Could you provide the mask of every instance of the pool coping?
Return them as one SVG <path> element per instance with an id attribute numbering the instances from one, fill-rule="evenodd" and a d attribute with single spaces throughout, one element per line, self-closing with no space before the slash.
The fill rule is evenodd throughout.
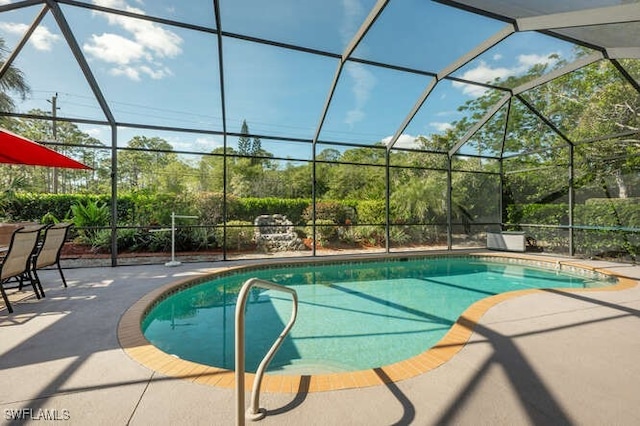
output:
<path id="1" fill-rule="evenodd" d="M 635 287 L 639 282 L 603 267 L 594 267 L 577 259 L 515 253 L 482 251 L 469 253 L 449 252 L 427 253 L 395 253 L 376 256 L 352 256 L 312 259 L 284 259 L 275 262 L 269 261 L 222 268 L 206 275 L 184 279 L 159 287 L 136 301 L 120 318 L 117 334 L 120 345 L 127 355 L 145 367 L 164 375 L 200 384 L 231 389 L 235 388 L 235 371 L 198 364 L 164 352 L 151 344 L 144 336 L 141 329 L 142 320 L 151 307 L 168 294 L 218 276 L 249 269 L 274 266 L 332 263 L 359 260 L 367 261 L 393 258 L 450 257 L 470 256 L 475 257 L 491 257 L 544 264 L 560 270 L 564 268 L 587 271 L 617 278 L 618 283 L 608 287 L 581 289 L 554 289 L 554 293 L 578 293 L 598 291 L 617 291 Z M 546 289 L 526 289 L 503 293 L 482 299 L 469 306 L 440 341 L 429 349 L 411 358 L 378 368 L 348 372 L 308 375 L 264 374 L 260 391 L 276 393 L 300 393 L 371 387 L 405 380 L 429 372 L 450 360 L 466 345 L 482 316 L 492 307 L 506 300 L 534 293 L 545 293 Z M 251 390 L 255 377 L 254 373 L 245 373 L 245 389 Z"/>

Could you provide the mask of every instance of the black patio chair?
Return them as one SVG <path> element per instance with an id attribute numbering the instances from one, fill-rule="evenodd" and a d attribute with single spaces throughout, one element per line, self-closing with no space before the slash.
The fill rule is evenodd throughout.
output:
<path id="1" fill-rule="evenodd" d="M 32 271 L 33 275 L 44 297 L 44 292 L 38 275 L 36 270 L 51 266 L 56 265 L 61 277 L 64 287 L 68 287 L 60 263 L 60 256 L 62 249 L 67 237 L 68 232 L 72 224 L 70 223 L 59 223 L 50 226 L 45 229 L 42 242 L 38 247 L 32 259 Z"/>
<path id="2" fill-rule="evenodd" d="M 23 227 L 17 228 L 13 233 L 5 256 L 0 265 L 0 291 L 7 307 L 9 313 L 13 313 L 13 309 L 6 293 L 5 288 L 14 288 L 5 285 L 14 279 L 18 282 L 18 288 L 22 289 L 24 281 L 29 281 L 37 298 L 41 297 L 39 290 L 42 290 L 37 279 L 31 274 L 31 260 L 36 250 L 39 238 L 40 232 L 44 227 L 44 225 L 36 225 L 38 226 Z"/>

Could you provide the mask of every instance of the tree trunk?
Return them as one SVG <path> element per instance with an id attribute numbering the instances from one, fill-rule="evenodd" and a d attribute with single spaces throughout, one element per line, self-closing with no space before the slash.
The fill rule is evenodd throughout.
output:
<path id="1" fill-rule="evenodd" d="M 617 170 L 614 174 L 615 180 L 619 190 L 619 198 L 624 199 L 628 198 L 628 193 L 627 186 L 623 178 L 623 176 L 621 170 Z"/>

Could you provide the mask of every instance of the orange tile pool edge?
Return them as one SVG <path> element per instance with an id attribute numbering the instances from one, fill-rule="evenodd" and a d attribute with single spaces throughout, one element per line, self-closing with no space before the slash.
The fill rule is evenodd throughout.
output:
<path id="1" fill-rule="evenodd" d="M 301 376 L 295 375 L 265 375 L 262 382 L 261 390 L 266 392 L 281 393 L 316 392 L 367 387 L 405 380 L 428 372 L 447 362 L 465 346 L 472 334 L 474 328 L 484 314 L 492 307 L 506 300 L 527 294 L 543 292 L 543 289 L 528 289 L 499 294 L 478 301 L 467 308 L 443 338 L 434 346 L 417 356 L 389 365 L 373 369 L 349 372 Z M 209 279 L 227 271 L 256 267 L 262 264 L 253 264 L 237 267 L 223 268 L 198 278 L 191 278 L 168 284 L 149 293 L 141 298 L 124 313 L 119 322 L 117 333 L 121 347 L 134 360 L 146 367 L 167 376 L 223 388 L 235 388 L 235 373 L 229 370 L 207 366 L 182 359 L 164 352 L 154 346 L 144 337 L 140 326 L 147 310 L 166 293 L 202 280 L 204 276 Z M 563 289 L 558 291 L 566 293 L 600 291 L 615 291 L 631 288 L 639 284 L 636 280 L 625 277 L 605 268 L 596 268 L 576 260 L 508 253 L 481 252 L 464 254 L 468 256 L 507 258 L 528 260 L 555 265 L 560 268 L 564 266 L 594 271 L 618 278 L 618 283 L 610 287 L 586 289 Z M 255 375 L 251 373 L 245 373 L 245 386 L 247 390 L 251 389 Z M 299 263 L 310 263 L 308 259 L 303 259 Z M 418 257 L 429 257 L 423 253 Z M 404 253 L 403 257 L 413 257 Z M 287 263 L 297 263 L 295 260 Z"/>

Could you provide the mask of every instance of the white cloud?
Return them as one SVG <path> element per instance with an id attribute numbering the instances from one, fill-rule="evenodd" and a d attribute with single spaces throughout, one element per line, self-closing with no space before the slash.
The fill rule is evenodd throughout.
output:
<path id="1" fill-rule="evenodd" d="M 530 69 L 533 65 L 544 64 L 552 64 L 558 60 L 559 52 L 552 52 L 545 55 L 530 54 L 517 56 L 515 65 L 511 68 L 503 67 L 492 67 L 484 61 L 480 61 L 478 66 L 463 73 L 461 77 L 466 80 L 484 83 L 491 83 L 497 78 L 503 80 L 508 77 L 518 75 L 523 73 Z M 483 87 L 454 81 L 452 83 L 453 87 L 460 89 L 465 94 L 476 97 L 481 95 L 487 90 Z M 494 60 L 498 56 L 502 59 L 501 55 L 495 55 Z"/>
<path id="2" fill-rule="evenodd" d="M 503 55 L 501 54 L 494 54 L 493 59 L 494 61 L 498 61 L 502 59 L 503 57 Z"/>
<path id="3" fill-rule="evenodd" d="M 550 64 L 556 62 L 558 53 L 557 52 L 546 55 L 528 54 L 530 55 L 520 55 L 517 57 L 520 68 L 525 68 L 521 70 L 524 71 L 534 65 L 541 64 Z"/>
<path id="4" fill-rule="evenodd" d="M 109 71 L 111 75 L 118 76 L 125 76 L 132 80 L 137 81 L 141 80 L 139 70 L 133 67 L 121 66 L 122 67 L 113 68 Z"/>
<path id="5" fill-rule="evenodd" d="M 347 112 L 344 121 L 347 125 L 352 126 L 358 122 L 362 121 L 366 116 L 364 109 L 370 97 L 370 94 L 376 83 L 375 78 L 372 73 L 360 64 L 350 64 L 346 66 L 346 72 L 351 79 L 353 83 L 351 90 L 354 96 L 354 105 L 352 109 Z M 340 35 L 345 45 L 350 42 L 362 22 L 362 16 L 366 13 L 365 9 L 360 0 L 342 0 L 342 7 L 343 11 L 340 30 Z"/>
<path id="6" fill-rule="evenodd" d="M 143 46 L 131 40 L 116 34 L 105 33 L 101 35 L 92 35 L 90 41 L 83 46 L 85 50 L 89 55 L 109 63 L 121 66 L 127 65 L 136 62 L 147 55 L 145 59 L 151 59 L 146 53 Z"/>
<path id="7" fill-rule="evenodd" d="M 209 152 L 215 149 L 223 146 L 223 142 L 220 137 L 200 137 L 195 139 L 195 144 L 189 145 L 189 149 L 193 150 L 194 145 L 201 151 Z"/>
<path id="8" fill-rule="evenodd" d="M 373 74 L 360 64 L 350 64 L 346 67 L 346 71 L 353 81 L 353 85 L 351 89 L 354 96 L 355 105 L 352 109 L 348 111 L 344 121 L 351 126 L 365 118 L 364 109 L 370 97 L 371 92 L 376 84 L 376 80 Z"/>
<path id="9" fill-rule="evenodd" d="M 481 61 L 477 67 L 467 71 L 461 77 L 466 80 L 487 83 L 492 81 L 497 78 L 503 79 L 513 74 L 513 70 L 503 67 L 492 68 L 483 61 Z M 464 94 L 472 96 L 481 96 L 487 89 L 483 87 L 454 81 L 452 84 L 455 88 L 461 89 Z"/>
<path id="10" fill-rule="evenodd" d="M 343 11 L 344 11 L 341 24 L 340 33 L 342 38 L 345 43 L 349 42 L 359 27 L 362 22 L 362 16 L 364 13 L 364 8 L 359 0 L 342 0 Z"/>
<path id="11" fill-rule="evenodd" d="M 83 129 L 83 132 L 97 139 L 101 138 L 103 134 L 103 128 L 95 127 L 91 127 L 93 128 L 87 128 Z"/>
<path id="12" fill-rule="evenodd" d="M 396 142 L 393 147 L 396 148 L 409 148 L 407 149 L 415 148 L 419 148 L 419 145 L 417 141 L 418 137 L 407 134 L 401 134 Z M 389 136 L 382 139 L 383 144 L 388 144 L 391 140 L 393 136 Z"/>
<path id="13" fill-rule="evenodd" d="M 453 127 L 451 123 L 447 122 L 430 122 L 429 125 L 430 126 L 435 129 L 439 132 L 444 132 L 449 129 Z"/>
<path id="14" fill-rule="evenodd" d="M 106 18 L 109 25 L 123 30 L 126 35 L 112 33 L 94 34 L 83 46 L 86 52 L 94 59 L 103 61 L 113 66 L 110 70 L 111 75 L 122 75 L 134 80 L 139 80 L 145 75 L 153 79 L 161 79 L 173 74 L 171 70 L 162 63 L 163 59 L 175 58 L 182 53 L 182 38 L 173 32 L 164 28 L 154 22 L 135 20 L 124 16 L 95 12 L 99 16 Z M 142 10 L 129 5 L 123 0 L 94 0 L 93 4 L 140 14 L 145 14 Z"/>
<path id="15" fill-rule="evenodd" d="M 36 49 L 46 51 L 51 51 L 53 44 L 61 39 L 61 36 L 51 33 L 48 28 L 42 26 L 38 26 L 34 31 L 30 39 Z"/>
<path id="16" fill-rule="evenodd" d="M 194 140 L 187 140 L 175 138 L 170 141 L 170 142 L 176 151 L 193 151 L 210 152 L 219 147 L 223 147 L 223 142 L 219 137 L 207 136 L 201 136 L 203 137 L 198 137 Z"/>
<path id="17" fill-rule="evenodd" d="M 30 38 L 30 42 L 35 49 L 42 51 L 50 51 L 52 48 L 54 43 L 60 40 L 61 36 L 51 33 L 46 26 L 40 25 L 35 29 Z M 22 37 L 26 33 L 30 26 L 26 24 L 18 23 L 0 23 L 0 29 L 1 29 L 9 33 L 15 34 Z"/>
<path id="18" fill-rule="evenodd" d="M 146 66 L 142 66 L 138 69 L 143 73 L 147 75 L 153 79 L 156 80 L 162 79 L 173 74 L 170 69 L 166 67 L 153 68 Z"/>

